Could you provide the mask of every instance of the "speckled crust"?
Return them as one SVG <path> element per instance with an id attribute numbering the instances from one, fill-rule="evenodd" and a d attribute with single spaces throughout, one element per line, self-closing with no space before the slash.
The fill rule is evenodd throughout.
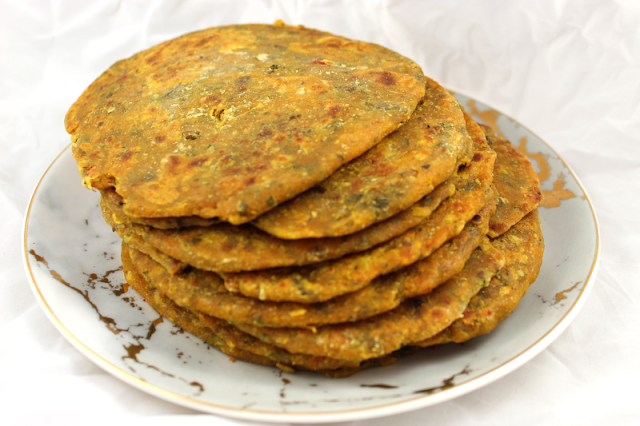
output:
<path id="1" fill-rule="evenodd" d="M 209 316 L 196 314 L 180 307 L 160 292 L 153 288 L 135 268 L 130 259 L 127 245 L 123 244 L 122 254 L 123 266 L 127 281 L 155 310 L 175 324 L 200 338 L 220 351 L 237 359 L 269 366 L 276 366 L 286 371 L 297 369 L 317 371 L 326 370 L 334 370 L 346 366 L 350 371 L 359 366 L 359 362 L 353 362 L 299 354 L 292 354 L 284 350 L 265 343 L 239 330 L 226 322 Z"/>
<path id="2" fill-rule="evenodd" d="M 74 142 L 73 153 L 85 186 L 101 189 L 114 186 L 123 198 L 125 214 L 132 217 L 175 217 L 196 215 L 205 218 L 217 217 L 234 224 L 244 223 L 324 180 L 343 164 L 362 154 L 407 120 L 424 94 L 425 80 L 419 66 L 412 61 L 378 45 L 350 40 L 317 30 L 278 25 L 239 25 L 213 28 L 188 34 L 160 44 L 114 64 L 89 86 L 67 113 L 64 123 Z"/>
<path id="3" fill-rule="evenodd" d="M 490 284 L 473 297 L 464 312 L 463 316 L 437 335 L 415 344 L 421 346 L 429 346 L 451 342 L 463 342 L 491 331 L 501 322 L 509 316 L 517 306 L 529 287 L 537 278 L 542 262 L 544 247 L 544 242 L 537 210 L 534 210 L 503 234 L 492 241 L 493 246 L 500 250 L 505 257 L 506 261 L 504 266 L 496 276 L 491 280 Z"/>
<path id="4" fill-rule="evenodd" d="M 252 222 L 259 228 L 279 238 L 292 239 L 333 237 L 351 234 L 398 213 L 412 205 L 442 182 L 455 171 L 460 164 L 469 162 L 472 152 L 466 130 L 464 117 L 460 105 L 447 91 L 427 77 L 426 93 L 410 119 L 399 129 L 385 137 L 381 142 L 361 156 L 344 165 L 327 179 L 304 193 L 258 217 Z"/>
<path id="5" fill-rule="evenodd" d="M 489 144 L 485 133 L 482 126 L 481 126 L 476 122 L 473 119 L 467 112 L 463 110 L 464 120 L 465 118 L 466 127 L 468 135 L 471 140 L 474 151 L 493 151 Z"/>
<path id="6" fill-rule="evenodd" d="M 173 217 L 161 218 L 147 218 L 127 216 L 124 212 L 124 199 L 117 193 L 113 187 L 105 188 L 100 190 L 101 196 L 101 203 L 103 211 L 108 210 L 112 221 L 117 224 L 121 224 L 125 225 L 132 224 L 136 224 L 148 226 L 160 229 L 174 229 L 183 227 L 202 226 L 208 226 L 221 222 L 217 219 L 207 219 L 196 216 Z"/>
<path id="7" fill-rule="evenodd" d="M 321 357 L 290 353 L 285 350 L 263 342 L 243 332 L 231 325 L 212 316 L 197 313 L 197 317 L 202 325 L 213 331 L 218 337 L 222 337 L 227 345 L 238 348 L 242 348 L 246 351 L 255 355 L 262 356 L 276 362 L 276 366 L 286 371 L 301 370 L 314 371 L 330 377 L 345 377 L 351 375 L 360 370 L 376 367 L 392 365 L 397 359 L 391 354 L 374 359 L 370 359 L 365 362 L 333 359 L 326 357 Z"/>
<path id="8" fill-rule="evenodd" d="M 446 181 L 412 207 L 395 216 L 349 236 L 333 238 L 294 240 L 283 240 L 272 236 L 247 224 L 235 226 L 224 223 L 206 227 L 191 227 L 178 229 L 162 230 L 134 225 L 128 227 L 149 244 L 172 257 L 197 268 L 211 271 L 226 272 L 237 272 L 296 265 L 300 266 L 337 258 L 348 254 L 365 250 L 390 239 L 402 233 L 428 217 L 440 204 L 443 200 L 455 193 L 455 186 L 453 182 L 457 182 L 457 175 Z"/>
<path id="9" fill-rule="evenodd" d="M 100 203 L 102 214 L 104 219 L 121 238 L 130 246 L 146 254 L 160 264 L 171 274 L 177 273 L 184 269 L 188 265 L 164 253 L 148 243 L 140 236 L 133 232 L 132 228 L 122 224 L 118 224 L 115 217 L 108 208 L 108 204 L 105 200 L 104 196 L 101 196 Z"/>
<path id="10" fill-rule="evenodd" d="M 150 286 L 143 276 L 134 270 L 133 266 L 129 263 L 125 268 L 125 275 L 129 284 L 158 312 L 175 324 L 200 338 L 207 343 L 236 360 L 240 360 L 268 366 L 274 366 L 288 372 L 299 370 L 313 371 L 332 378 L 338 378 L 347 377 L 361 370 L 392 365 L 397 361 L 394 354 L 361 362 L 353 362 L 291 353 L 263 342 L 239 330 L 231 325 L 213 317 L 181 308 L 160 292 Z M 123 247 L 123 256 L 127 254 L 127 249 Z M 123 263 L 129 262 L 123 257 Z"/>
<path id="11" fill-rule="evenodd" d="M 491 128 L 483 126 L 490 144 L 497 155 L 494 171 L 494 184 L 500 196 L 497 211 L 491 219 L 489 237 L 496 237 L 505 232 L 532 210 L 536 209 L 542 200 L 542 194 L 539 181 L 536 172 L 527 157 L 518 152 L 507 139 L 499 138 Z"/>
<path id="12" fill-rule="evenodd" d="M 377 277 L 397 270 L 427 256 L 449 239 L 461 232 L 464 226 L 486 203 L 493 193 L 491 186 L 493 165 L 495 158 L 495 152 L 476 152 L 471 163 L 461 171 L 456 194 L 443 202 L 429 217 L 415 227 L 392 239 L 369 250 L 338 259 L 304 267 L 294 267 L 235 273 L 221 273 L 229 290 L 262 300 L 310 303 L 320 302 L 360 289 Z"/>
<path id="13" fill-rule="evenodd" d="M 358 322 L 318 327 L 316 330 L 284 328 L 269 328 L 246 325 L 237 325 L 240 329 L 264 341 L 294 352 L 352 361 L 356 361 L 383 356 L 402 347 L 435 335 L 461 316 L 470 299 L 487 284 L 504 263 L 504 258 L 500 252 L 492 246 L 485 236 L 485 241 L 472 255 L 461 272 L 426 295 L 407 300 L 391 311 Z"/>
<path id="14" fill-rule="evenodd" d="M 146 279 L 156 288 L 180 306 L 228 321 L 272 327 L 305 327 L 344 322 L 352 322 L 385 312 L 396 307 L 405 299 L 427 293 L 459 272 L 473 251 L 480 243 L 488 229 L 489 218 L 495 209 L 495 201 L 482 210 L 465 228 L 459 235 L 450 240 L 428 257 L 395 273 L 378 278 L 369 285 L 357 291 L 324 302 L 313 304 L 262 301 L 226 291 L 217 276 L 203 271 L 193 270 L 172 276 L 148 256 L 136 250 L 130 250 L 130 255 L 137 271 L 145 273 Z"/>
<path id="15" fill-rule="evenodd" d="M 212 333 L 210 329 L 197 324 L 197 316 L 185 309 L 180 308 L 169 299 L 163 296 L 159 293 L 147 287 L 146 283 L 140 274 L 125 267 L 125 276 L 127 281 L 131 286 L 135 290 L 159 313 L 176 325 L 197 336 L 213 347 L 230 356 L 237 359 L 258 364 L 270 366 L 274 366 L 277 364 L 266 357 L 258 355 L 252 353 L 228 346 L 223 339 Z M 123 261 L 126 252 L 123 248 Z"/>

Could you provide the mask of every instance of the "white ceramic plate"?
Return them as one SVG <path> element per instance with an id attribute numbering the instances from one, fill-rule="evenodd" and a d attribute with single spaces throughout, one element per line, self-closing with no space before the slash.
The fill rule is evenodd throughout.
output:
<path id="1" fill-rule="evenodd" d="M 331 379 L 315 374 L 301 372 L 289 374 L 276 369 L 239 362 L 232 363 L 229 358 L 159 317 L 134 291 L 124 292 L 120 255 L 120 239 L 102 219 L 99 208 L 99 194 L 83 189 L 70 148 L 65 149 L 44 174 L 33 194 L 24 222 L 24 257 L 26 270 L 37 298 L 53 323 L 74 346 L 99 366 L 137 388 L 163 399 L 198 410 L 242 419 L 294 423 L 311 423 L 345 421 L 391 415 L 446 401 L 479 388 L 502 377 L 525 363 L 549 345 L 573 320 L 591 288 L 597 269 L 599 238 L 595 214 L 584 190 L 570 169 L 549 146 L 516 122 L 481 104 L 463 96 L 456 95 L 475 119 L 498 128 L 514 144 L 526 149 L 538 170 L 548 207 L 540 207 L 540 214 L 546 246 L 542 269 L 539 276 L 514 313 L 493 332 L 461 345 L 447 345 L 403 358 L 394 366 L 363 371 L 345 379 Z"/>

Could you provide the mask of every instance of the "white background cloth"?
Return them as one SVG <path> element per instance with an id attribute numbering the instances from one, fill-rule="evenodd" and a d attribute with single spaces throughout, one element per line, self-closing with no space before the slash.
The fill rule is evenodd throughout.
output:
<path id="1" fill-rule="evenodd" d="M 600 269 L 591 293 L 579 315 L 557 341 L 530 362 L 500 380 L 470 394 L 442 404 L 393 417 L 348 423 L 359 426 L 398 425 L 560 425 L 640 424 L 640 98 L 640 1 L 449 1 L 304 1 L 300 0 L 228 1 L 2 1 L 0 7 L 0 424 L 128 424 L 235 425 L 248 423 L 198 413 L 144 394 L 102 371 L 69 345 L 45 317 L 29 287 L 22 263 L 22 223 L 29 197 L 44 170 L 69 141 L 62 122 L 67 109 L 99 74 L 119 59 L 186 32 L 224 24 L 273 22 L 278 19 L 384 45 L 417 61 L 427 75 L 454 91 L 465 93 L 518 120 L 552 146 L 577 173 L 594 204 L 601 232 Z"/>

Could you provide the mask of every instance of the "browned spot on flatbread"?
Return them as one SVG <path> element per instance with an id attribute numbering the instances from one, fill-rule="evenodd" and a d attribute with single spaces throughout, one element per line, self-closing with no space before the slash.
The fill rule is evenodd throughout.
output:
<path id="1" fill-rule="evenodd" d="M 380 82 L 385 85 L 394 85 L 396 84 L 396 80 L 393 74 L 390 73 L 386 71 L 379 73 L 380 76 L 378 80 Z"/>
<path id="2" fill-rule="evenodd" d="M 188 166 L 186 167 L 199 167 L 205 164 L 209 159 L 210 158 L 205 156 L 200 158 L 199 158 L 189 162 Z"/>

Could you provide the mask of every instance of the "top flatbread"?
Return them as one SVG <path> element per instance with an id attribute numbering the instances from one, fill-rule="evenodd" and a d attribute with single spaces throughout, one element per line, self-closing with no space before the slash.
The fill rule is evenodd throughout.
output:
<path id="1" fill-rule="evenodd" d="M 454 97 L 433 80 L 427 78 L 425 95 L 409 120 L 399 129 L 385 137 L 381 142 L 361 156 L 344 165 L 327 179 L 304 193 L 260 216 L 253 222 L 257 227 L 280 238 L 291 239 L 333 237 L 351 234 L 394 215 L 408 207 L 430 192 L 455 171 L 460 164 L 469 162 L 472 152 L 465 125 L 465 119 L 461 107 Z"/>
<path id="2" fill-rule="evenodd" d="M 409 59 L 378 45 L 346 39 L 316 30 L 282 25 L 238 25 L 213 28 L 188 34 L 160 44 L 115 64 L 90 85 L 67 113 L 65 124 L 75 143 L 73 150 L 85 186 L 101 189 L 114 186 L 124 201 L 124 214 L 135 217 L 172 217 L 196 215 L 205 218 L 217 217 L 235 224 L 244 223 L 325 179 L 341 165 L 362 154 L 409 118 L 425 91 L 425 80 L 419 66 Z"/>

